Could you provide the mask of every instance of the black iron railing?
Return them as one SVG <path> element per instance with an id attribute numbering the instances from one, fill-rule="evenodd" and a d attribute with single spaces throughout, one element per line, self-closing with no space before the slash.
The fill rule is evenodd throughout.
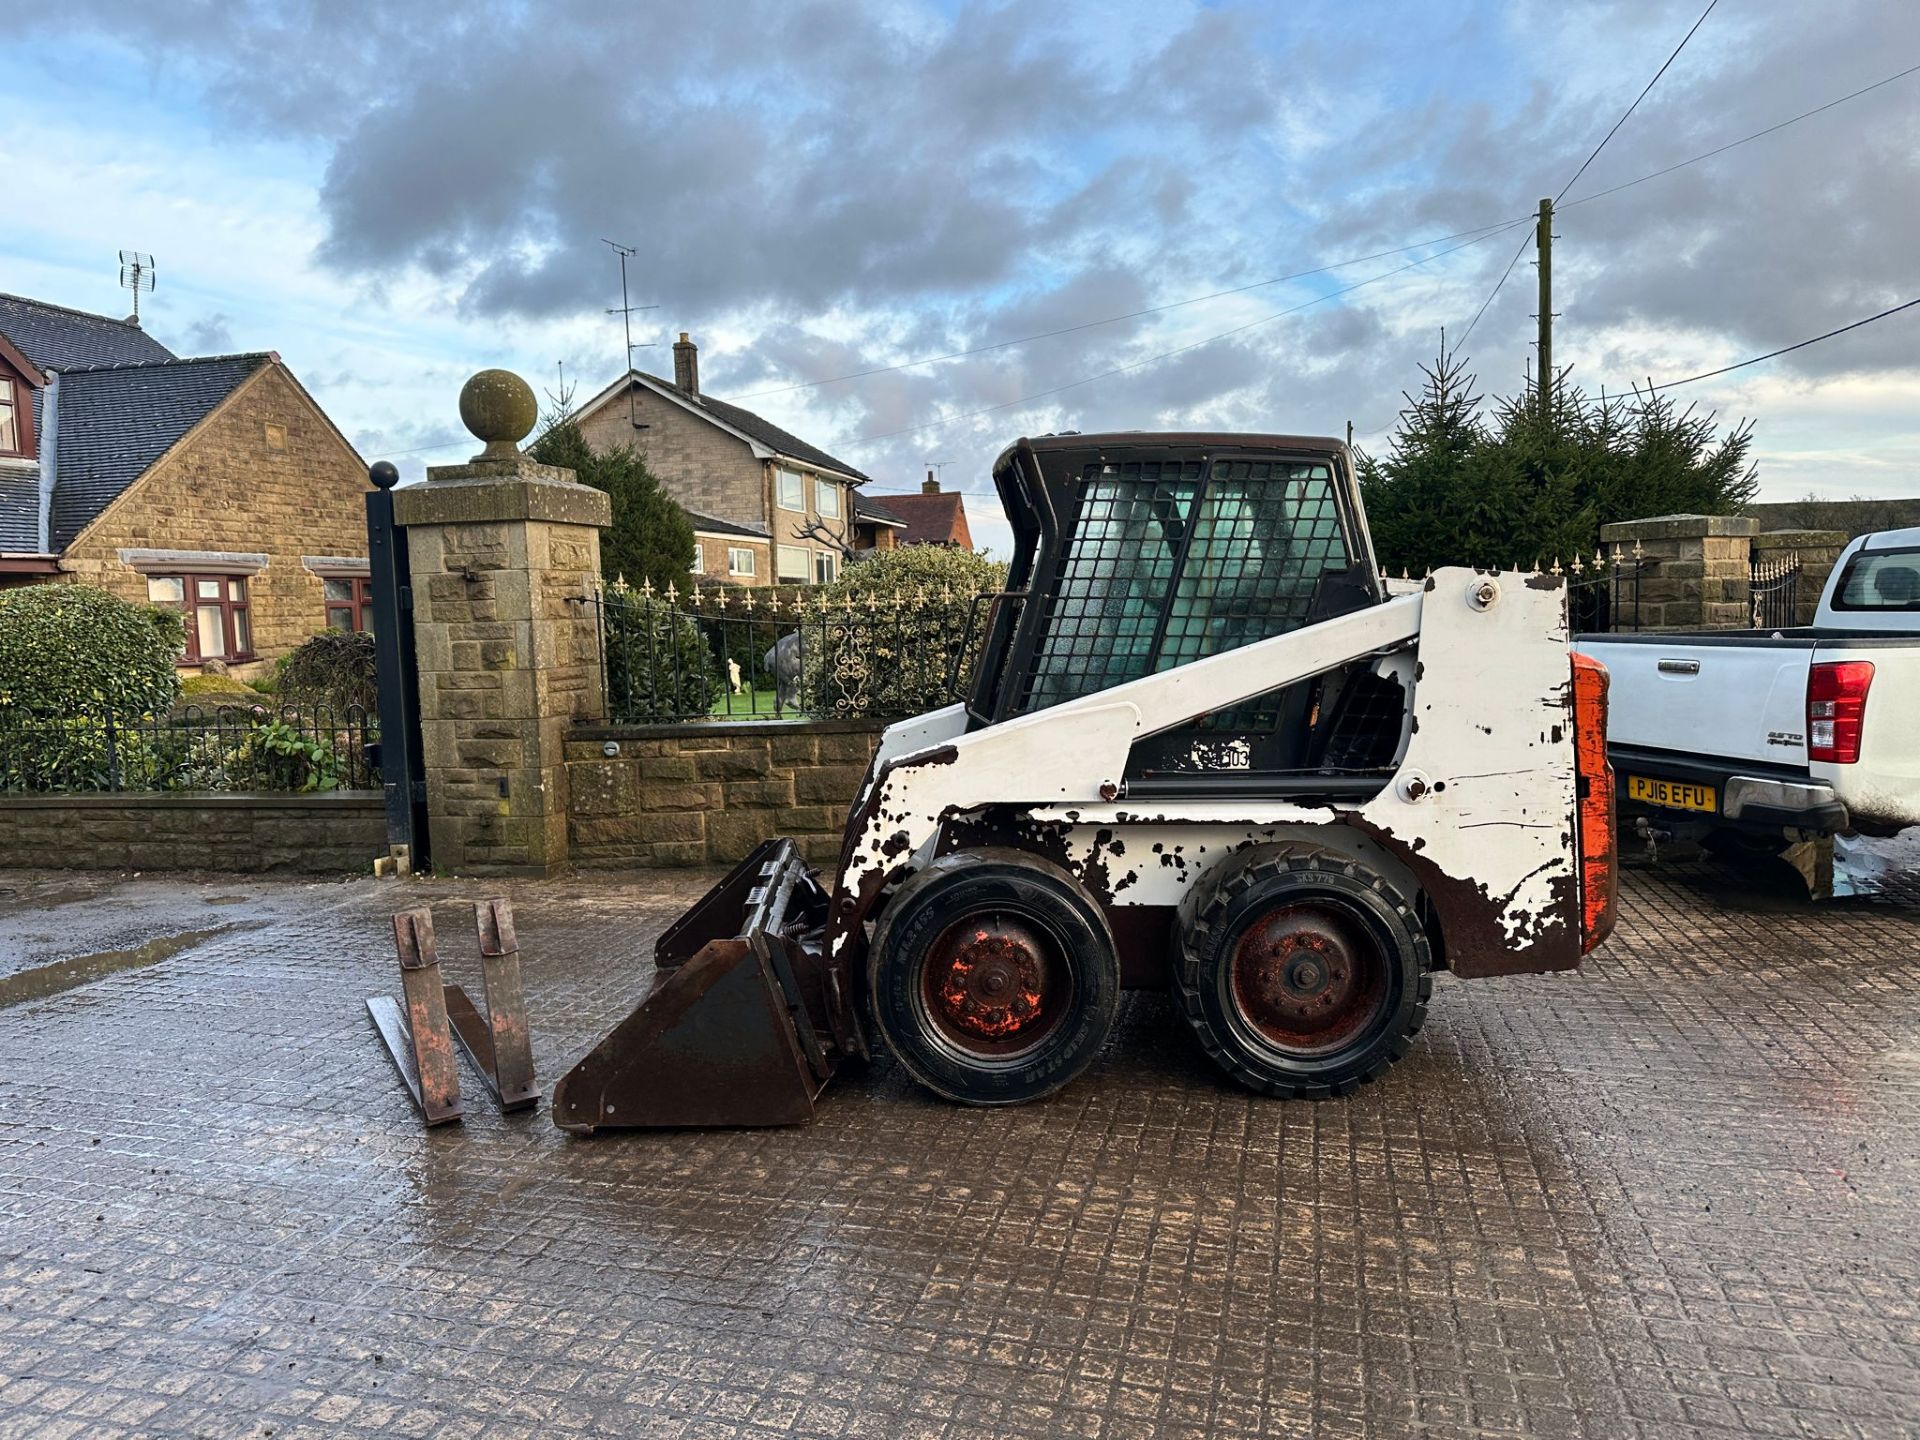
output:
<path id="1" fill-rule="evenodd" d="M 1789 628 L 1797 624 L 1798 590 L 1802 567 L 1798 554 L 1790 553 L 1782 557 L 1772 558 L 1753 557 L 1750 562 L 1749 588 L 1750 622 L 1755 629 Z"/>
<path id="2" fill-rule="evenodd" d="M 597 598 L 608 718 L 618 723 L 640 724 L 719 720 L 899 718 L 951 703 L 954 685 L 969 678 L 978 643 L 969 626 L 970 595 L 947 589 L 849 595 L 725 587 L 659 593 L 614 583 Z"/>
<path id="3" fill-rule="evenodd" d="M 1565 566 L 1556 558 L 1549 568 L 1551 572 L 1567 576 L 1570 627 L 1574 634 L 1640 630 L 1640 584 L 1646 564 L 1637 547 L 1631 556 L 1616 545 L 1611 555 L 1597 550 L 1591 560 L 1577 556 Z"/>
<path id="4" fill-rule="evenodd" d="M 164 714 L 129 713 L 105 705 L 58 714 L 0 707 L 0 792 L 267 791 L 301 793 L 378 789 L 378 720 L 359 708 L 241 705 L 205 710 L 192 704 Z"/>

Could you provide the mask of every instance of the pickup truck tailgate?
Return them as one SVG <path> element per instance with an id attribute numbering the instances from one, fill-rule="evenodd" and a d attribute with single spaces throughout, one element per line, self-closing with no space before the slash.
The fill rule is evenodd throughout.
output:
<path id="1" fill-rule="evenodd" d="M 1768 644 L 1716 643 L 1700 637 L 1638 635 L 1606 636 L 1579 636 L 1578 649 L 1605 664 L 1612 676 L 1608 736 L 1610 745 L 1671 750 L 1682 744 L 1689 753 L 1760 764 L 1799 766 L 1807 764 L 1805 709 L 1807 678 L 1814 651 L 1814 642 L 1773 639 Z"/>

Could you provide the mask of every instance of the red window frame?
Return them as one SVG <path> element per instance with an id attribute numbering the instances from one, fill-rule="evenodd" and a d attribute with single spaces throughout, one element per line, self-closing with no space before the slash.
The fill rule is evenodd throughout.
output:
<path id="1" fill-rule="evenodd" d="M 213 658 L 226 663 L 247 663 L 257 658 L 253 645 L 250 592 L 246 575 L 175 572 L 148 573 L 150 602 L 180 611 L 184 622 L 185 642 L 179 665 L 192 667 Z M 199 642 L 199 610 L 215 607 L 219 610 L 225 653 L 211 656 L 202 655 Z M 153 581 L 179 581 L 184 601 L 150 600 Z M 217 587 L 215 596 L 201 596 L 200 587 L 203 583 Z M 246 644 L 240 644 L 243 631 Z"/>
<path id="2" fill-rule="evenodd" d="M 328 595 L 324 601 L 327 627 L 352 632 L 367 632 L 373 630 L 373 593 L 370 575 L 329 575 L 323 577 L 323 591 L 337 585 L 350 586 L 350 597 L 337 598 Z M 338 623 L 335 616 L 341 617 L 345 623 Z"/>

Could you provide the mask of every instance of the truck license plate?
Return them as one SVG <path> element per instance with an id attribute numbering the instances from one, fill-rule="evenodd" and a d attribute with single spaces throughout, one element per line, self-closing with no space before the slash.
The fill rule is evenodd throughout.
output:
<path id="1" fill-rule="evenodd" d="M 1717 813 L 1717 793 L 1713 786 L 1635 776 L 1628 776 L 1628 794 L 1630 799 L 1667 808 L 1707 813 Z"/>

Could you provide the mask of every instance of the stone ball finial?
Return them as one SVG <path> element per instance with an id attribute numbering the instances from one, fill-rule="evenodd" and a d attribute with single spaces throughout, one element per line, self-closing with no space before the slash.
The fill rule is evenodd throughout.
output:
<path id="1" fill-rule="evenodd" d="M 485 449 L 474 460 L 510 460 L 519 457 L 518 443 L 532 431 L 538 419 L 538 406 L 533 390 L 524 379 L 506 369 L 487 369 L 474 374 L 463 386 L 459 399 L 460 416 L 471 433 L 484 442 Z"/>

